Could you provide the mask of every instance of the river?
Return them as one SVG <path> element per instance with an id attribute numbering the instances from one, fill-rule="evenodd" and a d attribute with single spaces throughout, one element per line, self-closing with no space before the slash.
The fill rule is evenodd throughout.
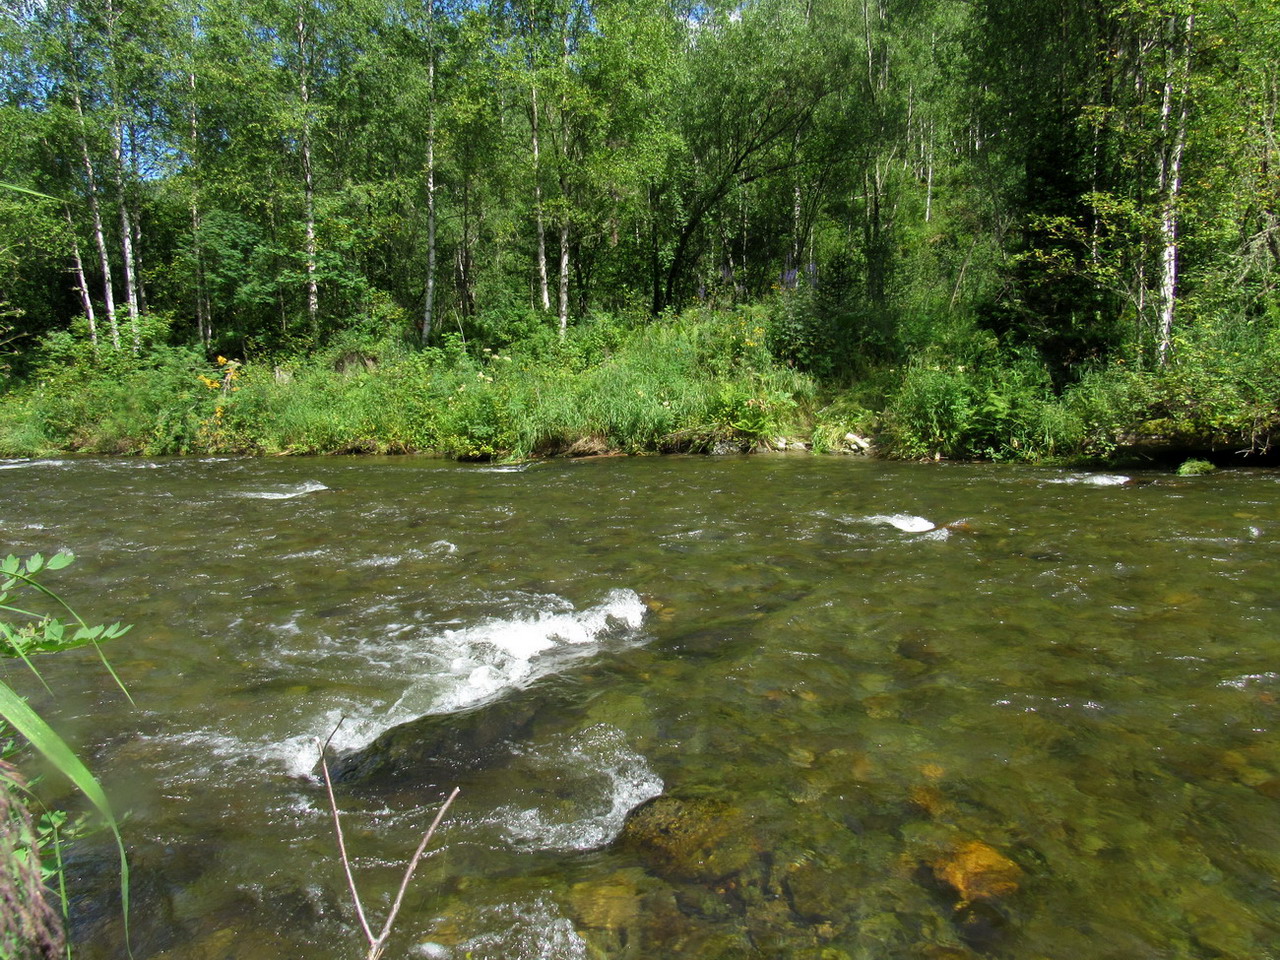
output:
<path id="1" fill-rule="evenodd" d="M 5 674 L 82 752 L 122 811 L 133 866 L 132 955 L 193 960 L 363 957 L 316 762 L 319 737 L 377 769 L 336 784 L 354 870 L 376 933 L 410 855 L 448 789 L 462 789 L 412 884 L 387 956 L 496 960 L 777 957 L 834 960 L 1005 958 L 1263 958 L 1280 944 L 1280 496 L 1276 472 L 1239 470 L 1199 477 L 768 455 L 737 458 L 664 457 L 475 466 L 417 458 L 0 461 L 0 516 L 11 553 L 73 549 L 78 563 L 50 579 L 88 618 L 137 624 L 106 650 L 137 704 L 131 707 L 88 652 L 45 660 L 52 698 L 15 664 Z M 125 958 L 109 841 L 84 840 L 70 862 L 78 958 Z"/>

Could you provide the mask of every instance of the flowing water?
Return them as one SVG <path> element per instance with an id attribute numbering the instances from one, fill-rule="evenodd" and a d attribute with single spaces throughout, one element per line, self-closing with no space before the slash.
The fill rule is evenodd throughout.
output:
<path id="1" fill-rule="evenodd" d="M 45 661 L 52 698 L 13 665 L 6 674 L 81 749 L 123 811 L 133 867 L 133 956 L 197 959 L 358 958 L 363 941 L 337 855 L 314 742 L 337 729 L 331 749 L 367 764 L 336 785 L 355 874 L 376 933 L 418 840 L 450 787 L 463 789 L 412 884 L 387 956 L 518 960 L 586 958 L 1260 958 L 1280 956 L 1280 497 L 1276 473 L 1244 470 L 1185 480 L 1165 473 L 1118 475 L 985 465 L 922 465 L 762 455 L 754 458 L 644 458 L 479 467 L 422 459 L 8 461 L 0 464 L 0 516 L 9 552 L 72 548 L 81 560 L 51 581 L 90 617 L 138 624 L 107 651 L 138 705 L 131 708 L 88 652 Z M 125 957 L 110 843 L 92 838 L 71 859 L 79 958 Z"/>

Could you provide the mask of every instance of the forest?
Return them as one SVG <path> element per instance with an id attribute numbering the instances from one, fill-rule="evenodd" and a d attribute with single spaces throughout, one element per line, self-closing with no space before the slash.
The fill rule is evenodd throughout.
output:
<path id="1" fill-rule="evenodd" d="M 656 0 L 5 0 L 0 40 L 0 456 L 71 450 L 115 453 L 432 451 L 465 458 L 800 445 L 826 451 L 867 445 L 901 457 L 1098 458 L 1144 447 L 1261 458 L 1280 426 L 1280 183 L 1275 122 L 1280 99 L 1280 14 L 1269 0 L 759 0 L 725 5 Z"/>

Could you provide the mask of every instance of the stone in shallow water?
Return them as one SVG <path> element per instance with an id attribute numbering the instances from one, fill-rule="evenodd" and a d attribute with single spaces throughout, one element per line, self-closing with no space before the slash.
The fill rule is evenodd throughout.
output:
<path id="1" fill-rule="evenodd" d="M 601 881 L 586 881 L 575 884 L 570 888 L 569 897 L 573 915 L 577 923 L 583 927 L 616 932 L 634 925 L 639 919 L 641 902 L 640 879 L 631 871 L 623 870 L 615 873 Z"/>
<path id="2" fill-rule="evenodd" d="M 1022 875 L 1020 867 L 993 847 L 981 841 L 973 840 L 954 847 L 930 863 L 936 876 L 956 890 L 964 901 L 994 900 L 1005 897 L 1017 891 Z"/>
<path id="3" fill-rule="evenodd" d="M 744 869 L 758 854 L 747 816 L 740 810 L 722 801 L 710 798 L 681 798 L 663 795 L 631 811 L 618 842 L 621 846 L 637 853 L 654 872 L 663 877 L 710 883 L 726 878 Z"/>
<path id="4" fill-rule="evenodd" d="M 843 921 L 853 913 L 863 880 L 855 866 L 844 865 L 834 870 L 818 862 L 807 861 L 789 866 L 784 879 L 784 888 L 791 908 L 797 916 L 811 923 Z"/>
<path id="5" fill-rule="evenodd" d="M 1006 936 L 1008 925 L 1008 918 L 994 905 L 986 900 L 962 904 L 952 918 L 960 939 L 969 946 L 981 952 L 990 952 L 995 950 Z"/>
<path id="6" fill-rule="evenodd" d="M 441 779 L 446 783 L 460 772 L 484 768 L 494 761 L 508 758 L 511 743 L 530 738 L 540 719 L 580 715 L 582 711 L 563 677 L 553 677 L 492 702 L 483 703 L 456 713 L 428 715 L 391 728 L 367 746 L 342 755 L 330 761 L 330 772 L 335 781 L 383 788 L 392 784 L 402 786 Z"/>

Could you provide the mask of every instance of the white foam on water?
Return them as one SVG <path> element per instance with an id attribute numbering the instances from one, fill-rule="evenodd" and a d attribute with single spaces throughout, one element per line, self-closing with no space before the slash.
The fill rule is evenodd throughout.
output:
<path id="1" fill-rule="evenodd" d="M 69 461 L 54 459 L 9 459 L 7 460 L 0 460 L 0 469 L 17 469 L 40 466 L 49 467 L 68 465 Z"/>
<path id="2" fill-rule="evenodd" d="M 1217 686 L 1234 688 L 1242 690 L 1246 689 L 1257 684 L 1270 684 L 1280 680 L 1280 673 L 1271 672 L 1256 674 L 1249 674 L 1223 680 Z"/>
<path id="3" fill-rule="evenodd" d="M 140 755 L 146 756 L 148 764 L 153 767 L 157 780 L 167 788 L 196 787 L 206 789 L 210 783 L 219 783 L 227 781 L 227 771 L 241 767 L 246 760 L 265 755 L 267 744 L 250 744 L 230 734 L 205 729 L 189 732 L 166 732 L 136 738 L 139 744 L 155 743 L 164 744 L 166 749 L 159 751 L 150 751 L 140 747 Z"/>
<path id="4" fill-rule="evenodd" d="M 1123 475 L 1076 473 L 1050 479 L 1045 482 L 1056 484 L 1089 485 L 1102 487 L 1123 485 L 1131 482 L 1131 477 Z"/>
<path id="5" fill-rule="evenodd" d="M 331 696 L 321 703 L 295 701 L 277 716 L 269 706 L 234 733 L 220 728 L 174 731 L 142 738 L 174 745 L 150 756 L 159 764 L 158 777 L 172 786 L 206 783 L 224 777 L 226 769 L 253 761 L 300 779 L 312 780 L 318 759 L 317 741 L 332 736 L 331 753 L 363 748 L 391 727 L 428 715 L 448 713 L 474 706 L 558 671 L 598 651 L 605 642 L 637 643 L 647 608 L 635 591 L 615 588 L 597 605 L 575 611 L 564 599 L 549 594 L 536 599 L 543 611 L 487 620 L 464 628 L 430 631 L 413 625 L 391 625 L 378 642 L 333 640 L 321 648 L 313 668 L 333 674 L 403 678 L 406 685 L 397 696 L 394 687 L 386 699 L 344 700 Z M 595 744 L 597 774 L 616 781 L 604 808 L 595 814 L 602 824 L 611 823 L 631 795 L 650 789 L 643 756 L 627 756 L 624 743 L 612 746 L 607 738 L 576 745 L 586 758 Z M 301 631 L 297 613 L 275 629 L 286 648 Z M 287 737 L 278 733 L 280 726 L 302 731 Z M 306 662 L 316 658 L 314 650 L 301 658 Z"/>
<path id="6" fill-rule="evenodd" d="M 571 813 L 586 814 L 571 818 L 537 807 L 530 808 L 502 807 L 493 816 L 514 843 L 527 848 L 563 851 L 591 850 L 605 846 L 618 836 L 630 811 L 661 793 L 665 785 L 643 755 L 631 748 L 623 731 L 609 724 L 599 724 L 573 735 L 562 737 L 528 751 L 536 769 L 546 769 L 557 784 L 557 794 L 562 793 L 566 782 L 581 782 L 582 794 L 572 806 Z"/>
<path id="7" fill-rule="evenodd" d="M 328 736 L 342 718 L 346 718 L 331 741 L 335 753 L 362 748 L 394 726 L 425 716 L 449 713 L 475 706 L 527 685 L 597 651 L 601 642 L 616 634 L 634 635 L 642 627 L 647 607 L 635 591 L 615 588 L 597 605 L 580 610 L 554 608 L 567 605 L 560 597 L 543 598 L 543 604 L 553 608 L 522 616 L 485 620 L 478 624 L 433 635 L 407 628 L 397 632 L 393 643 L 357 645 L 342 652 L 380 665 L 386 674 L 411 678 L 403 692 L 392 703 L 336 705 L 311 721 L 309 731 L 289 738 L 268 749 L 293 776 L 309 777 L 315 765 L 314 738 Z"/>
<path id="8" fill-rule="evenodd" d="M 308 559 L 334 556 L 334 552 L 326 548 L 318 548 L 307 550 L 284 554 L 280 560 L 287 560 Z"/>
<path id="9" fill-rule="evenodd" d="M 103 465 L 110 469 L 123 470 L 148 470 L 173 468 L 181 462 L 174 460 L 160 462 L 151 460 L 129 458 L 107 461 Z"/>
<path id="10" fill-rule="evenodd" d="M 451 948 L 434 942 L 420 943 L 414 951 L 420 956 L 441 960 L 445 958 L 470 958 L 474 960 L 586 960 L 590 954 L 587 943 L 575 930 L 570 920 L 561 913 L 549 897 L 543 896 L 527 901 L 502 904 L 484 910 L 480 920 L 490 930 L 466 940 Z"/>
<path id="11" fill-rule="evenodd" d="M 351 566 L 355 568 L 385 568 L 394 567 L 405 561 L 421 560 L 427 556 L 422 550 L 411 549 L 397 554 L 377 555 L 352 562 Z"/>
<path id="12" fill-rule="evenodd" d="M 906 533 L 918 533 L 935 532 L 937 527 L 933 522 L 923 517 L 902 513 L 890 515 L 875 515 L 866 518 L 866 522 L 886 524 Z"/>
<path id="13" fill-rule="evenodd" d="M 304 495 L 329 489 L 326 485 L 317 481 L 305 481 L 301 483 L 282 486 L 278 489 L 265 491 L 246 491 L 234 495 L 244 498 L 276 500 L 297 498 Z"/>
<path id="14" fill-rule="evenodd" d="M 356 561 L 351 566 L 358 568 L 372 568 L 393 567 L 407 561 L 419 561 L 434 557 L 451 555 L 457 552 L 458 548 L 456 544 L 444 540 L 431 543 L 426 549 L 412 548 L 396 554 L 377 555 Z"/>

